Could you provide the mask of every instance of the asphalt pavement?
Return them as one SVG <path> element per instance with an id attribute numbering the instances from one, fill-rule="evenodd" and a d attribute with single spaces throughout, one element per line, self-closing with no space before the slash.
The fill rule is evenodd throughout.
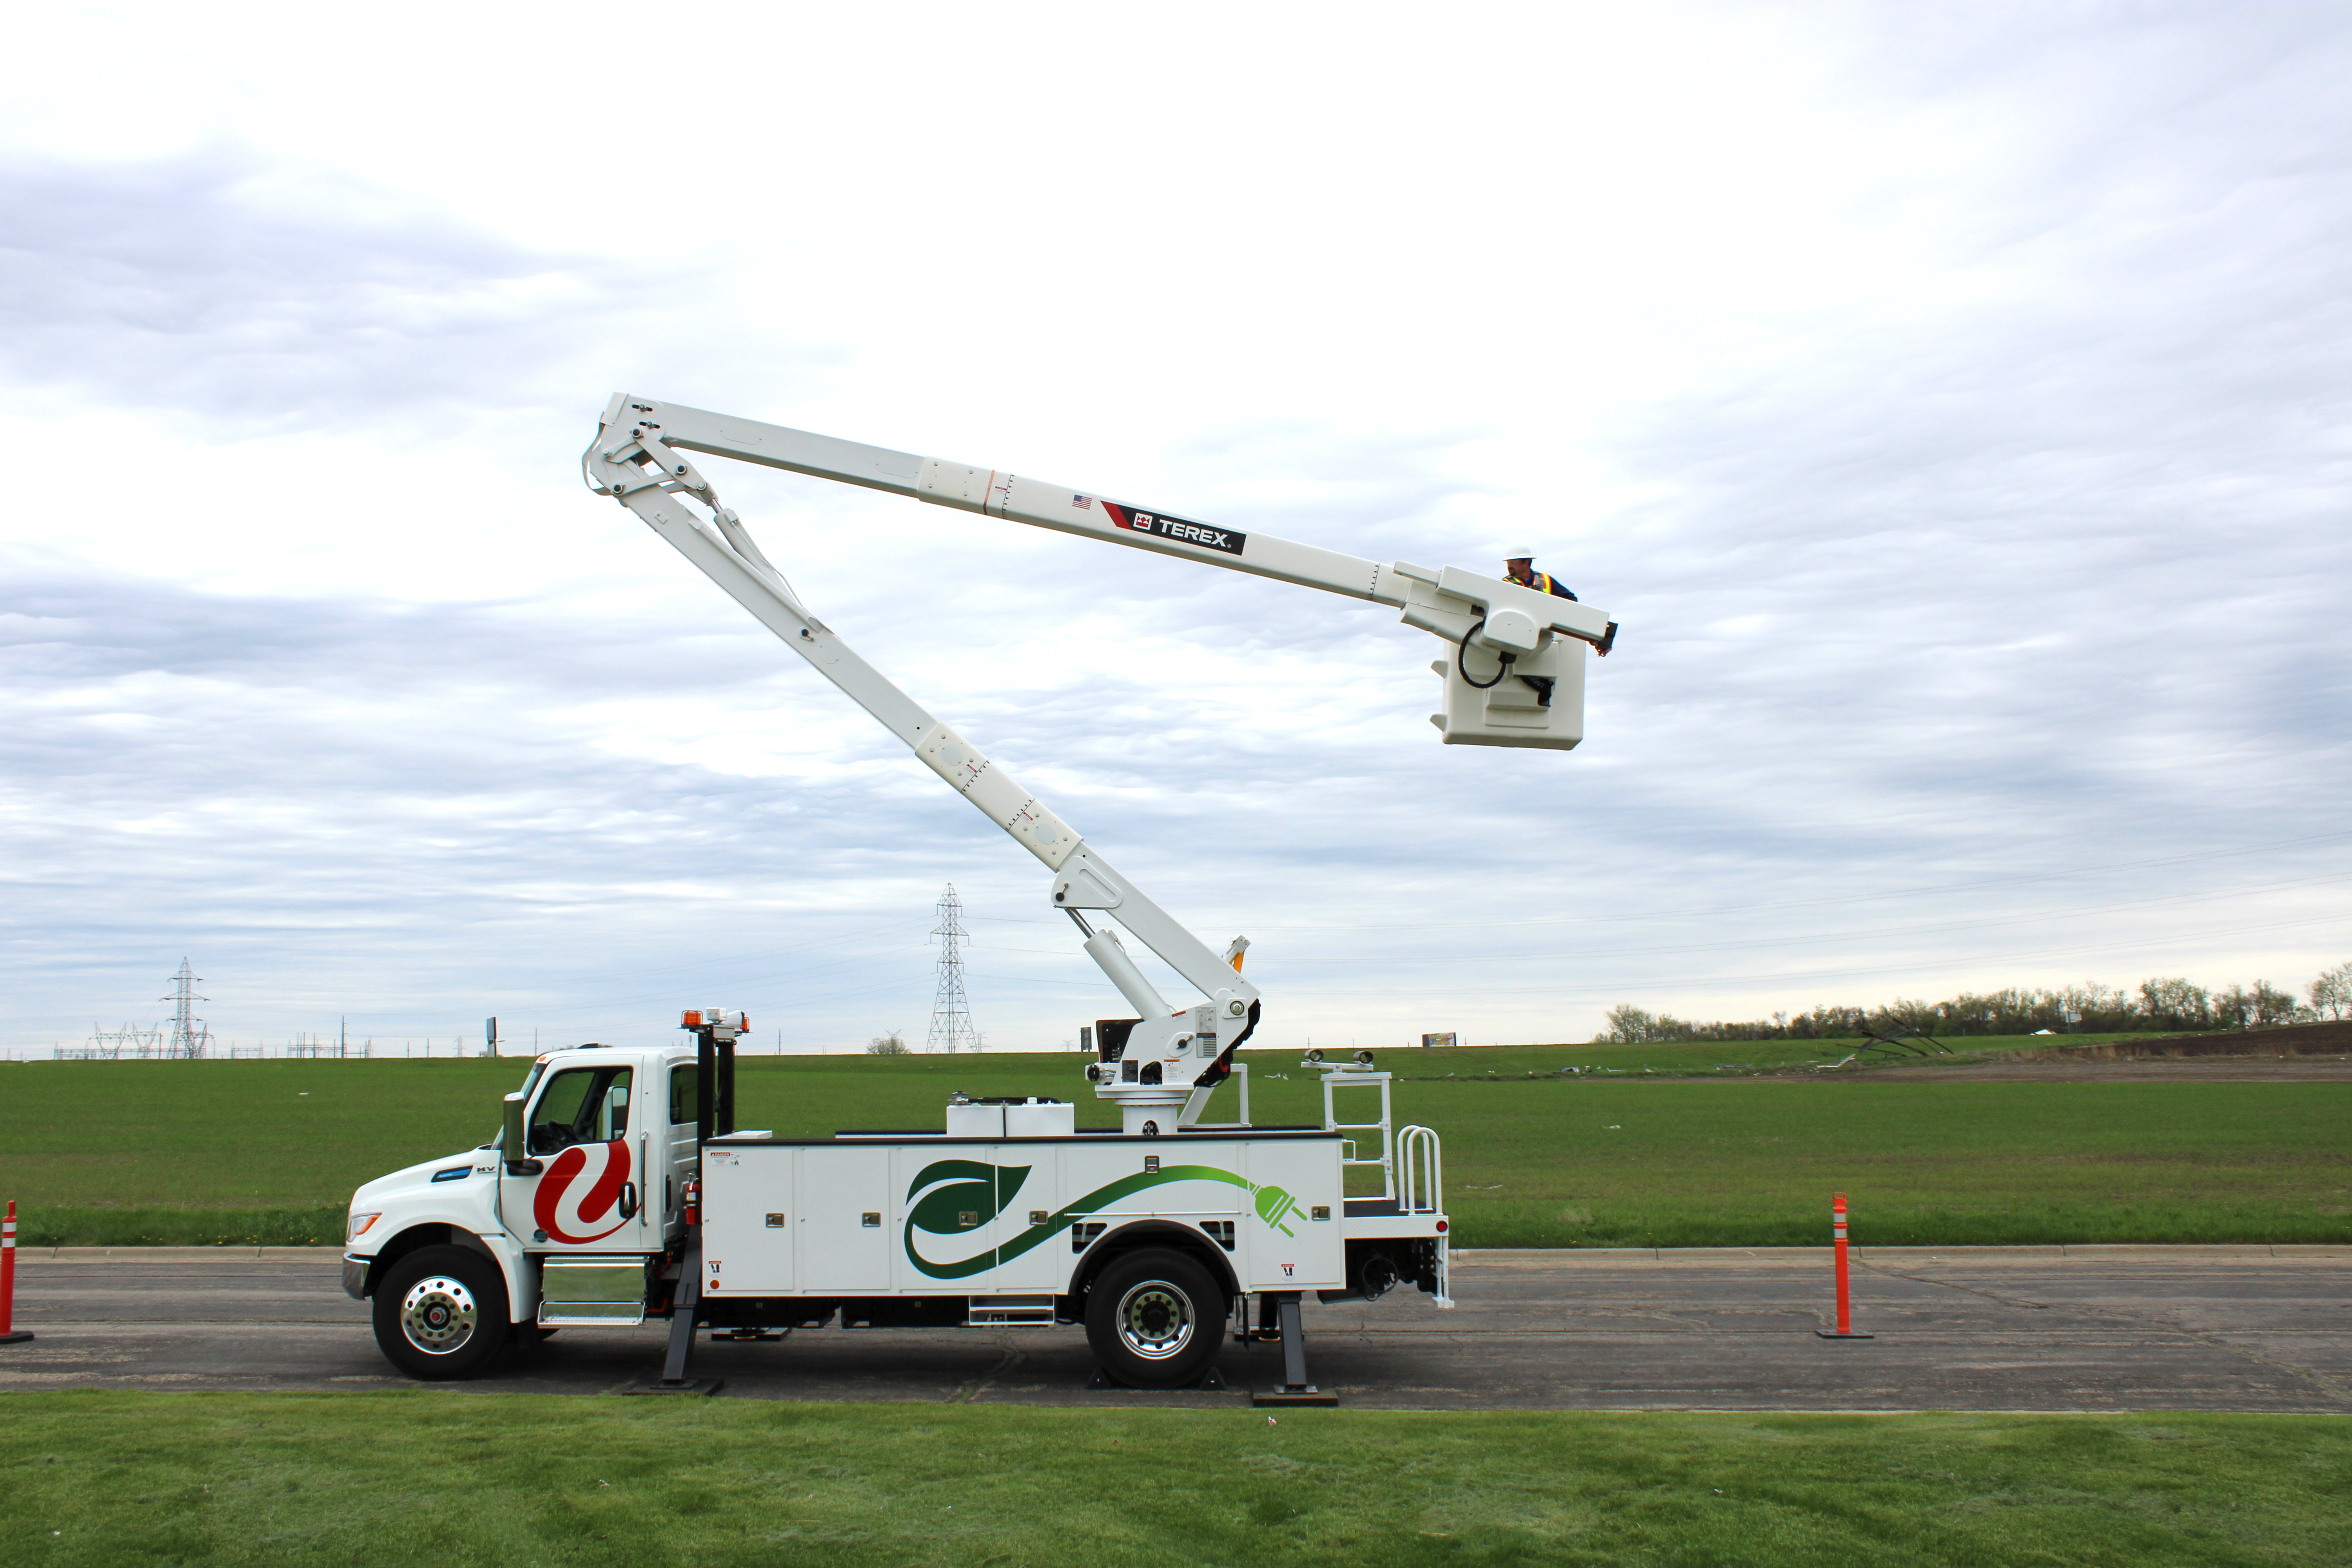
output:
<path id="1" fill-rule="evenodd" d="M 1306 1306 L 1310 1376 L 1360 1408 L 2352 1412 L 2352 1247 L 2284 1247 L 1855 1249 L 1854 1324 L 1874 1339 L 1824 1341 L 1814 1331 L 1831 1326 L 1832 1266 L 1827 1248 L 1457 1252 L 1449 1311 L 1406 1286 L 1378 1303 Z M 374 1348 L 365 1307 L 344 1297 L 333 1249 L 72 1248 L 20 1252 L 16 1320 L 36 1340 L 0 1348 L 0 1390 L 77 1388 L 352 1390 L 404 1384 Z M 1225 1391 L 1148 1394 L 1088 1388 L 1094 1364 L 1080 1330 L 801 1331 L 782 1342 L 701 1342 L 693 1373 L 725 1380 L 720 1397 L 1184 1405 L 1233 1404 L 1280 1381 L 1276 1347 L 1229 1345 L 1219 1360 Z M 461 1389 L 591 1394 L 614 1392 L 657 1373 L 666 1327 L 564 1331 Z"/>

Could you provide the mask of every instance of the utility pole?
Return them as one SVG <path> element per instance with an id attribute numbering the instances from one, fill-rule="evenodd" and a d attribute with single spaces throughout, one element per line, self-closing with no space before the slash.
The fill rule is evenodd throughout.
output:
<path id="1" fill-rule="evenodd" d="M 941 949 L 939 962 L 934 1010 L 927 1039 L 926 1051 L 979 1048 L 965 992 L 961 945 L 967 936 L 961 925 L 961 904 L 951 882 L 944 889 L 937 907 L 939 921 L 932 934 L 940 939 Z"/>

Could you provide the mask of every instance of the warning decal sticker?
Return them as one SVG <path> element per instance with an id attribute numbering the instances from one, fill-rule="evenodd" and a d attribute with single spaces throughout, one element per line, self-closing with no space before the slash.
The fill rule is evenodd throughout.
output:
<path id="1" fill-rule="evenodd" d="M 1238 555 L 1243 555 L 1247 535 L 1238 531 L 1213 527 L 1160 514 L 1150 513 L 1105 500 L 1101 503 L 1115 527 Z"/>

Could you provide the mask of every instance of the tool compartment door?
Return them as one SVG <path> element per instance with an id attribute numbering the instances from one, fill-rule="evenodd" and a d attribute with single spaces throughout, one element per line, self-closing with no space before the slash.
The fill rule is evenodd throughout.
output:
<path id="1" fill-rule="evenodd" d="M 878 1294 L 890 1292 L 903 1205 L 893 1200 L 890 1146 L 849 1143 L 827 1146 L 805 1146 L 800 1149 L 799 1190 L 808 1197 L 793 1227 L 797 1237 L 799 1292 L 806 1295 Z"/>
<path id="2" fill-rule="evenodd" d="M 1345 1282 L 1344 1205 L 1339 1142 L 1328 1139 L 1239 1141 L 1235 1146 L 1251 1184 L 1247 1217 L 1238 1228 L 1235 1264 L 1246 1289 L 1339 1289 Z"/>
<path id="3" fill-rule="evenodd" d="M 759 1295 L 790 1293 L 795 1291 L 794 1238 L 798 1225 L 793 1148 L 754 1145 L 733 1149 L 714 1145 L 704 1152 L 703 1246 L 706 1289 L 715 1295 Z"/>
<path id="4" fill-rule="evenodd" d="M 1062 1283 L 1070 1256 L 1066 1226 L 1045 1227 L 1057 1208 L 1061 1183 L 1058 1146 L 1049 1143 L 1003 1145 L 991 1152 L 996 1169 L 998 1265 L 985 1276 L 989 1289 L 1000 1291 L 1057 1290 Z"/>

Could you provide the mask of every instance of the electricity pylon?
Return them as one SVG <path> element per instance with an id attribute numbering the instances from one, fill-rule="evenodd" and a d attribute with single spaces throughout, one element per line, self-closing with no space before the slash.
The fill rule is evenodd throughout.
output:
<path id="1" fill-rule="evenodd" d="M 979 1042 L 969 1010 L 964 984 L 961 945 L 965 939 L 960 898 L 951 883 L 947 886 L 937 905 L 939 922 L 932 934 L 940 940 L 934 1009 L 926 1043 L 927 1051 L 977 1049 Z"/>
<path id="2" fill-rule="evenodd" d="M 174 990 L 161 999 L 174 1003 L 175 1010 L 167 1056 L 176 1058 L 200 1058 L 210 1041 L 209 1030 L 201 1019 L 194 1018 L 192 1011 L 194 1002 L 210 1000 L 194 993 L 193 986 L 200 978 L 193 975 L 189 962 L 185 957 L 173 978 Z"/>

